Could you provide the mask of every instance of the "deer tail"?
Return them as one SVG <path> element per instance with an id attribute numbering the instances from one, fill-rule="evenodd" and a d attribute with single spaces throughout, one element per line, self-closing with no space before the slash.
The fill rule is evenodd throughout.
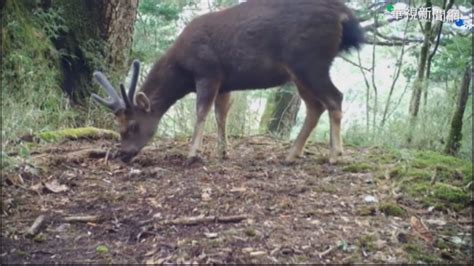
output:
<path id="1" fill-rule="evenodd" d="M 347 52 L 351 50 L 351 49 L 355 49 L 359 50 L 361 46 L 364 41 L 364 32 L 360 25 L 358 19 L 351 13 L 346 13 L 342 15 L 340 19 L 342 26 L 342 37 L 341 42 L 339 48 L 339 52 Z"/>

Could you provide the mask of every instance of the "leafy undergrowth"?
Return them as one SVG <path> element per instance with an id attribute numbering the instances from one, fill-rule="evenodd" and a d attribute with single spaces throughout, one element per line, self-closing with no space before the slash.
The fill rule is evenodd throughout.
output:
<path id="1" fill-rule="evenodd" d="M 187 263 L 411 263 L 469 263 L 472 256 L 470 202 L 472 167 L 469 162 L 428 152 L 388 151 L 378 148 L 347 148 L 339 163 L 331 166 L 327 161 L 327 145 L 309 144 L 304 157 L 293 164 L 285 164 L 283 160 L 290 145 L 264 137 L 230 139 L 229 160 L 219 161 L 215 155 L 216 139 L 206 138 L 203 152 L 204 162 L 198 162 L 188 167 L 184 166 L 188 140 L 163 140 L 157 145 L 149 145 L 129 166 L 113 160 L 108 151 L 115 143 L 107 141 L 78 140 L 38 146 L 34 150 L 18 159 L 21 164 L 4 173 L 2 181 L 2 263 L 55 263 L 60 262 L 101 263 Z M 38 217 L 44 218 L 40 227 L 27 234 Z"/>

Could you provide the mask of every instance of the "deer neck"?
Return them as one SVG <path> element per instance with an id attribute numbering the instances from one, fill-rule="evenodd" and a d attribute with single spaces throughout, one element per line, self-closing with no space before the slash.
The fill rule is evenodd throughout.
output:
<path id="1" fill-rule="evenodd" d="M 164 115 L 175 102 L 183 97 L 190 92 L 191 84 L 189 84 L 187 77 L 180 72 L 177 67 L 175 61 L 165 54 L 159 61 L 155 63 L 148 75 L 142 87 L 141 91 L 145 93 L 149 99 L 152 107 L 152 111 L 160 118 Z"/>

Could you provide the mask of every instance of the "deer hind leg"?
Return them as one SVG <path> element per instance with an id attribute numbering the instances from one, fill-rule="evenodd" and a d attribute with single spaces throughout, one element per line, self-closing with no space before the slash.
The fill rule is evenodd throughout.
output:
<path id="1" fill-rule="evenodd" d="M 292 161 L 301 156 L 303 152 L 304 147 L 308 138 L 313 130 L 316 126 L 322 113 L 325 111 L 325 107 L 317 99 L 315 93 L 300 82 L 296 82 L 299 93 L 305 104 L 307 111 L 306 117 L 303 125 L 286 159 L 288 161 Z"/>
<path id="2" fill-rule="evenodd" d="M 188 162 L 191 163 L 197 158 L 199 149 L 201 147 L 204 130 L 204 124 L 207 116 L 216 98 L 219 86 L 218 82 L 210 80 L 200 80 L 196 82 L 196 121 L 193 135 L 191 143 L 191 147 L 188 156 Z"/>
<path id="3" fill-rule="evenodd" d="M 343 146 L 341 134 L 342 107 L 343 94 L 337 89 L 330 80 L 328 83 L 329 92 L 324 94 L 323 98 L 323 102 L 326 106 L 328 108 L 330 121 L 330 149 L 331 147 L 329 162 L 333 163 L 337 161 L 337 157 L 342 155 L 343 151 Z"/>
<path id="4" fill-rule="evenodd" d="M 308 110 L 308 116 L 311 114 L 316 114 L 318 119 L 322 111 L 317 110 L 321 110 L 321 106 L 319 106 L 314 102 L 319 102 L 329 111 L 330 125 L 330 145 L 331 149 L 329 159 L 329 163 L 336 163 L 338 155 L 342 155 L 343 150 L 342 147 L 341 128 L 342 112 L 342 105 L 343 95 L 334 85 L 330 79 L 329 72 L 330 71 L 322 69 L 316 73 L 312 73 L 306 70 L 300 71 L 298 77 L 301 83 L 298 87 L 300 94 L 303 99 L 307 98 L 310 104 L 306 103 L 306 106 L 314 106 L 312 111 Z M 308 123 L 307 129 L 303 126 L 301 139 L 296 141 L 306 140 L 306 135 L 310 134 L 303 131 L 304 130 L 311 131 L 314 123 L 315 126 L 318 120 L 314 118 L 312 119 L 307 117 Z M 298 151 L 299 146 L 295 146 L 295 152 Z"/>
<path id="5" fill-rule="evenodd" d="M 221 159 L 226 159 L 227 153 L 227 146 L 226 125 L 226 121 L 228 113 L 231 103 L 231 93 L 225 93 L 221 94 L 218 94 L 214 104 L 215 116 L 217 124 L 218 142 L 218 157 Z"/>

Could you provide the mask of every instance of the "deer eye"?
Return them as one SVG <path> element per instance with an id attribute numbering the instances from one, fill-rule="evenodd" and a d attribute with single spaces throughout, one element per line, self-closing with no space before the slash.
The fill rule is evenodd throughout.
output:
<path id="1" fill-rule="evenodd" d="M 128 130 L 131 132 L 137 132 L 139 128 L 138 123 L 134 122 L 130 122 L 132 123 L 129 123 Z"/>

